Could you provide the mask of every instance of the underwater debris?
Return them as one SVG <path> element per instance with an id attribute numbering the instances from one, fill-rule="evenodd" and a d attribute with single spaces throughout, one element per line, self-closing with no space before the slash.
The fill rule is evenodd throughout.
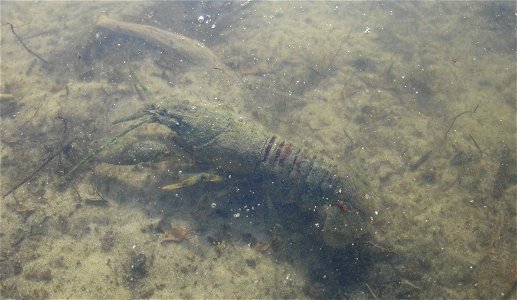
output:
<path id="1" fill-rule="evenodd" d="M 257 261 L 254 259 L 246 259 L 245 262 L 247 266 L 253 269 L 255 269 L 257 265 Z"/>
<path id="2" fill-rule="evenodd" d="M 139 298 L 143 299 L 147 299 L 152 297 L 155 291 L 155 287 L 150 287 L 145 289 L 144 289 L 139 292 Z"/>
<path id="3" fill-rule="evenodd" d="M 57 151 L 56 151 L 48 158 L 34 171 L 17 184 L 2 195 L 2 199 L 6 197 L 15 191 L 24 184 L 32 179 L 46 166 L 55 158 L 59 155 L 61 154 L 61 150 Z"/>
<path id="4" fill-rule="evenodd" d="M 147 258 L 145 254 L 132 252 L 130 260 L 128 265 L 126 268 L 127 270 L 126 279 L 129 283 L 133 283 L 142 279 L 148 275 L 148 269 Z"/>
<path id="5" fill-rule="evenodd" d="M 117 239 L 117 235 L 115 231 L 111 230 L 108 230 L 100 239 L 101 247 L 102 251 L 107 252 L 113 248 L 115 244 Z"/>
<path id="6" fill-rule="evenodd" d="M 34 269 L 32 270 L 27 272 L 24 276 L 27 280 L 34 281 L 51 281 L 53 277 L 50 269 L 38 270 L 40 269 Z"/>
<path id="7" fill-rule="evenodd" d="M 11 101 L 15 99 L 14 95 L 10 94 L 2 93 L 0 93 L 0 101 Z"/>
<path id="8" fill-rule="evenodd" d="M 181 57 L 177 60 L 187 61 L 195 65 L 205 67 L 211 70 L 217 70 L 232 80 L 240 84 L 244 84 L 242 77 L 231 69 L 213 52 L 200 41 L 192 39 L 186 36 L 173 32 L 165 30 L 152 26 L 134 23 L 115 20 L 103 15 L 97 19 L 96 27 L 101 30 L 105 30 L 113 33 L 120 34 L 140 40 L 159 48 L 163 52 L 170 54 L 175 54 Z"/>
<path id="9" fill-rule="evenodd" d="M 256 249 L 261 253 L 265 254 L 270 253 L 271 249 L 271 245 L 270 242 L 266 241 L 262 241 L 258 243 Z"/>
<path id="10" fill-rule="evenodd" d="M 372 297 L 376 300 L 380 298 L 376 295 L 379 294 L 375 292 L 369 284 L 365 282 L 364 284 L 367 289 Z"/>
<path id="11" fill-rule="evenodd" d="M 511 151 L 507 148 L 502 151 L 498 170 L 496 176 L 494 180 L 492 191 L 492 196 L 497 199 L 501 197 L 507 188 L 511 185 L 517 183 L 517 164 L 516 160 L 511 156 Z"/>
<path id="12" fill-rule="evenodd" d="M 42 170 L 51 162 L 57 157 L 61 158 L 61 154 L 64 153 L 66 156 L 66 149 L 68 149 L 64 145 L 67 129 L 67 123 L 66 119 L 58 115 L 57 117 L 63 122 L 63 129 L 62 136 L 61 140 L 58 145 L 55 146 L 51 153 L 48 157 L 39 167 L 9 190 L 1 196 L 4 198 L 14 192 L 23 185 L 31 180 Z"/>
<path id="13" fill-rule="evenodd" d="M 454 166 L 458 166 L 466 164 L 472 161 L 472 156 L 467 153 L 464 152 L 464 151 L 458 150 L 451 159 L 450 162 L 450 164 Z"/>
<path id="14" fill-rule="evenodd" d="M 34 208 L 20 207 L 16 209 L 16 211 L 17 213 L 24 216 L 28 216 L 35 212 L 35 210 Z"/>
<path id="15" fill-rule="evenodd" d="M 338 200 L 337 202 L 336 200 L 336 204 L 341 211 L 344 212 L 346 212 L 351 209 L 342 201 Z"/>
<path id="16" fill-rule="evenodd" d="M 420 180 L 427 184 L 435 184 L 437 181 L 437 172 L 435 168 L 431 167 L 422 171 L 419 177 Z"/>
<path id="17" fill-rule="evenodd" d="M 14 30 L 14 26 L 10 23 L 7 22 L 6 25 L 8 25 L 10 28 L 12 32 L 23 47 L 25 50 L 46 64 L 49 64 L 49 62 L 36 53 L 26 46 L 26 45 L 23 41 Z"/>
<path id="18" fill-rule="evenodd" d="M 471 134 L 469 134 L 470 139 L 471 139 L 475 146 L 478 150 L 480 153 L 480 155 L 483 155 L 483 151 L 477 142 Z"/>
<path id="19" fill-rule="evenodd" d="M 216 183 L 223 181 L 222 177 L 214 174 L 206 173 L 200 173 L 191 176 L 184 180 L 178 183 L 165 186 L 161 187 L 162 190 L 166 190 L 168 191 L 180 189 L 198 184 L 203 183 L 211 182 Z"/>
<path id="20" fill-rule="evenodd" d="M 95 206 L 101 206 L 103 207 L 108 205 L 108 202 L 100 193 L 96 192 L 96 195 L 99 197 L 91 197 L 84 200 L 84 202 L 86 205 Z"/>
<path id="21" fill-rule="evenodd" d="M 241 236 L 242 241 L 251 247 L 255 247 L 257 244 L 257 240 L 255 236 L 250 233 L 242 233 Z"/>
<path id="22" fill-rule="evenodd" d="M 96 26 L 100 29 L 103 29 L 133 37 L 146 41 L 165 50 L 171 50 L 177 53 L 184 58 L 198 65 L 203 65 L 213 67 L 224 67 L 224 65 L 214 53 L 201 42 L 192 39 L 182 35 L 151 26 L 114 20 L 104 15 L 97 20 Z"/>
<path id="23" fill-rule="evenodd" d="M 430 150 L 425 153 L 416 161 L 410 165 L 409 170 L 411 171 L 415 171 L 422 165 L 430 158 L 432 153 L 433 153 L 432 150 Z"/>
<path id="24" fill-rule="evenodd" d="M 104 207 L 108 205 L 108 201 L 103 198 L 87 198 L 89 199 L 85 199 L 84 202 L 86 205 L 95 206 Z"/>
<path id="25" fill-rule="evenodd" d="M 186 227 L 181 226 L 179 227 L 171 227 L 167 229 L 165 229 L 165 234 L 162 238 L 161 241 L 162 243 L 171 242 L 182 242 L 187 236 L 190 232 L 190 230 Z"/>
<path id="26" fill-rule="evenodd" d="M 19 275 L 22 271 L 23 269 L 22 265 L 20 261 L 10 259 L 5 252 L 1 252 L 3 253 L 0 253 L 0 281 L 2 281 L 13 276 Z"/>
<path id="27" fill-rule="evenodd" d="M 444 139 L 446 140 L 448 136 L 449 131 L 452 129 L 458 117 L 462 116 L 463 115 L 468 113 L 473 114 L 476 112 L 479 107 L 479 104 L 477 104 L 475 108 L 471 111 L 464 111 L 456 115 L 453 119 L 450 125 L 446 131 L 444 135 Z"/>

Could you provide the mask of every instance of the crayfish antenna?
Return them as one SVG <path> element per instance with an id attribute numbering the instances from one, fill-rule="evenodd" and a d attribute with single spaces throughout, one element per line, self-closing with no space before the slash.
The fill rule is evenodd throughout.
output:
<path id="1" fill-rule="evenodd" d="M 145 116 L 147 116 L 152 113 L 150 113 L 158 108 L 158 106 L 154 104 L 149 104 L 144 106 L 144 108 L 133 114 L 117 119 L 111 123 L 113 125 L 139 119 Z"/>

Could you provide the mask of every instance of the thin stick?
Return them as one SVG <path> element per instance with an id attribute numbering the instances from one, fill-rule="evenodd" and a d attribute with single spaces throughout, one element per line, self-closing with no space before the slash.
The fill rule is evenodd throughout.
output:
<path id="1" fill-rule="evenodd" d="M 147 25 L 114 20 L 102 14 L 99 18 L 96 24 L 97 28 L 102 29 L 136 38 L 150 43 L 166 50 L 171 50 L 199 65 L 203 65 L 213 67 L 215 66 L 223 68 L 225 67 L 224 63 L 208 48 L 201 42 L 182 35 L 155 27 Z"/>
<path id="2" fill-rule="evenodd" d="M 465 111 L 460 113 L 454 117 L 452 122 L 451 123 L 451 124 L 445 133 L 444 138 L 445 139 L 447 139 L 448 132 L 452 129 L 457 118 L 467 113 L 475 113 L 479 106 L 479 104 L 478 103 L 474 109 L 475 110 L 469 111 Z"/>
<path id="3" fill-rule="evenodd" d="M 30 180 L 42 169 L 49 163 L 57 156 L 61 153 L 61 151 L 57 151 L 49 157 L 46 161 L 35 170 L 32 174 L 25 178 L 20 182 L 3 195 L 2 198 L 4 198 L 16 190 L 21 186 Z"/>
<path id="4" fill-rule="evenodd" d="M 102 14 L 97 21 L 96 26 L 97 28 L 110 31 L 115 33 L 122 34 L 145 41 L 160 48 L 174 52 L 185 58 L 189 61 L 197 65 L 215 67 L 220 70 L 223 70 L 226 75 L 240 81 L 245 87 L 245 82 L 241 76 L 228 67 L 207 47 L 201 42 L 182 35 L 155 27 L 147 25 L 114 20 Z"/>
<path id="5" fill-rule="evenodd" d="M 429 150 L 423 155 L 414 163 L 410 165 L 409 169 L 410 171 L 414 171 L 416 170 L 427 161 L 430 157 L 432 153 L 432 150 Z"/>
<path id="6" fill-rule="evenodd" d="M 353 139 L 351 137 L 347 132 L 346 129 L 343 129 L 345 135 L 350 141 L 353 146 L 355 143 Z"/>
<path id="7" fill-rule="evenodd" d="M 63 150 L 63 145 L 67 129 L 67 125 L 66 121 L 63 117 L 59 116 L 58 116 L 63 122 L 64 123 L 64 127 L 63 136 L 60 144 L 59 151 L 54 152 L 50 157 L 33 172 L 12 188 L 1 197 L 4 198 L 9 195 L 16 190 L 25 183 L 32 179 L 33 177 L 47 165 L 57 156 L 61 154 Z"/>
<path id="8" fill-rule="evenodd" d="M 480 154 L 483 155 L 483 152 L 478 144 L 471 134 L 469 134 L 469 136 L 478 150 L 479 150 Z"/>
<path id="9" fill-rule="evenodd" d="M 49 62 L 47 61 L 39 55 L 37 54 L 27 47 L 20 37 L 17 34 L 14 30 L 14 26 L 10 23 L 7 23 L 5 24 L 9 25 L 12 32 L 24 48 L 27 51 L 31 54 L 39 59 L 46 64 L 49 64 Z"/>
<path id="10" fill-rule="evenodd" d="M 371 288 L 368 284 L 369 283 L 364 283 L 371 295 L 375 300 L 379 299 L 378 297 Z"/>
<path id="11" fill-rule="evenodd" d="M 60 147 L 62 153 L 63 151 L 64 145 L 67 133 L 68 127 L 68 123 L 66 119 L 60 115 L 58 114 L 57 118 L 61 120 L 63 124 L 63 129 L 62 138 L 60 143 Z"/>

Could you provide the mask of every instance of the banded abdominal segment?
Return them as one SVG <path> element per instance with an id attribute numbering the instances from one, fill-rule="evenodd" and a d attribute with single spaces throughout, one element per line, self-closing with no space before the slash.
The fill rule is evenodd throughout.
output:
<path id="1" fill-rule="evenodd" d="M 311 154 L 307 149 L 303 149 L 273 134 L 265 144 L 261 161 L 257 168 L 258 171 L 271 173 L 296 185 L 303 185 L 306 190 L 315 195 L 319 195 L 323 194 L 326 198 L 334 196 L 341 190 L 342 193 L 349 193 L 348 197 L 352 198 L 355 191 L 343 181 L 336 165 L 332 164 L 328 159 Z"/>

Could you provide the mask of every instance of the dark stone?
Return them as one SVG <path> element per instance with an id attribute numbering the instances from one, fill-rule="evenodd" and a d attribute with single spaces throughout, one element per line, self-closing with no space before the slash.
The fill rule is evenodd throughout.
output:
<path id="1" fill-rule="evenodd" d="M 252 268 L 256 268 L 257 263 L 256 262 L 255 260 L 251 259 L 246 259 L 245 262 L 247 265 L 247 266 Z"/>
<path id="2" fill-rule="evenodd" d="M 358 57 L 351 62 L 351 64 L 357 71 L 364 72 L 362 71 L 368 72 L 372 72 L 376 70 L 376 63 L 372 59 L 364 57 Z"/>
<path id="3" fill-rule="evenodd" d="M 502 152 L 498 170 L 496 176 L 494 180 L 492 191 L 492 195 L 495 199 L 500 198 L 508 187 L 514 184 L 517 184 L 517 162 L 507 147 Z"/>
<path id="4" fill-rule="evenodd" d="M 241 235 L 242 239 L 245 243 L 250 245 L 250 247 L 254 247 L 257 243 L 257 239 L 250 233 L 244 233 Z"/>
<path id="5" fill-rule="evenodd" d="M 207 235 L 207 241 L 212 245 L 218 245 L 222 243 L 222 240 L 220 238 L 214 237 L 209 235 L 208 237 Z"/>
<path id="6" fill-rule="evenodd" d="M 21 274 L 23 270 L 22 263 L 19 261 L 15 261 L 11 263 L 12 268 L 14 276 Z"/>
<path id="7" fill-rule="evenodd" d="M 28 280 L 33 281 L 39 282 L 46 281 L 51 281 L 53 278 L 52 273 L 50 269 L 46 269 L 42 270 L 38 269 L 34 269 L 32 270 L 27 272 L 24 277 Z"/>
<path id="8" fill-rule="evenodd" d="M 30 227 L 30 235 L 31 237 L 38 236 L 44 236 L 48 234 L 48 221 L 47 223 L 48 216 L 42 216 L 44 217 L 34 219 L 31 224 Z"/>
<path id="9" fill-rule="evenodd" d="M 63 216 L 64 215 L 59 215 L 58 218 L 58 227 L 59 231 L 63 234 L 67 234 L 69 231 L 69 223 L 67 217 Z"/>
<path id="10" fill-rule="evenodd" d="M 12 276 L 13 276 L 13 269 L 9 261 L 0 261 L 0 280 L 4 280 Z"/>
<path id="11" fill-rule="evenodd" d="M 420 176 L 421 180 L 428 184 L 432 184 L 436 183 L 437 179 L 437 177 L 436 170 L 432 168 L 429 169 L 423 172 L 422 173 Z"/>
<path id="12" fill-rule="evenodd" d="M 101 238 L 100 240 L 101 244 L 101 249 L 106 252 L 112 249 L 116 242 L 116 240 L 117 236 L 115 232 L 111 230 L 108 230 Z"/>
<path id="13" fill-rule="evenodd" d="M 463 151 L 459 151 L 454 154 L 455 155 L 451 158 L 450 163 L 451 165 L 456 166 L 464 165 L 472 160 L 472 157 L 464 152 Z"/>
<path id="14" fill-rule="evenodd" d="M 148 272 L 147 259 L 145 255 L 141 253 L 137 254 L 136 253 L 132 253 L 127 275 L 126 279 L 130 282 L 134 282 L 139 280 L 147 276 Z"/>

